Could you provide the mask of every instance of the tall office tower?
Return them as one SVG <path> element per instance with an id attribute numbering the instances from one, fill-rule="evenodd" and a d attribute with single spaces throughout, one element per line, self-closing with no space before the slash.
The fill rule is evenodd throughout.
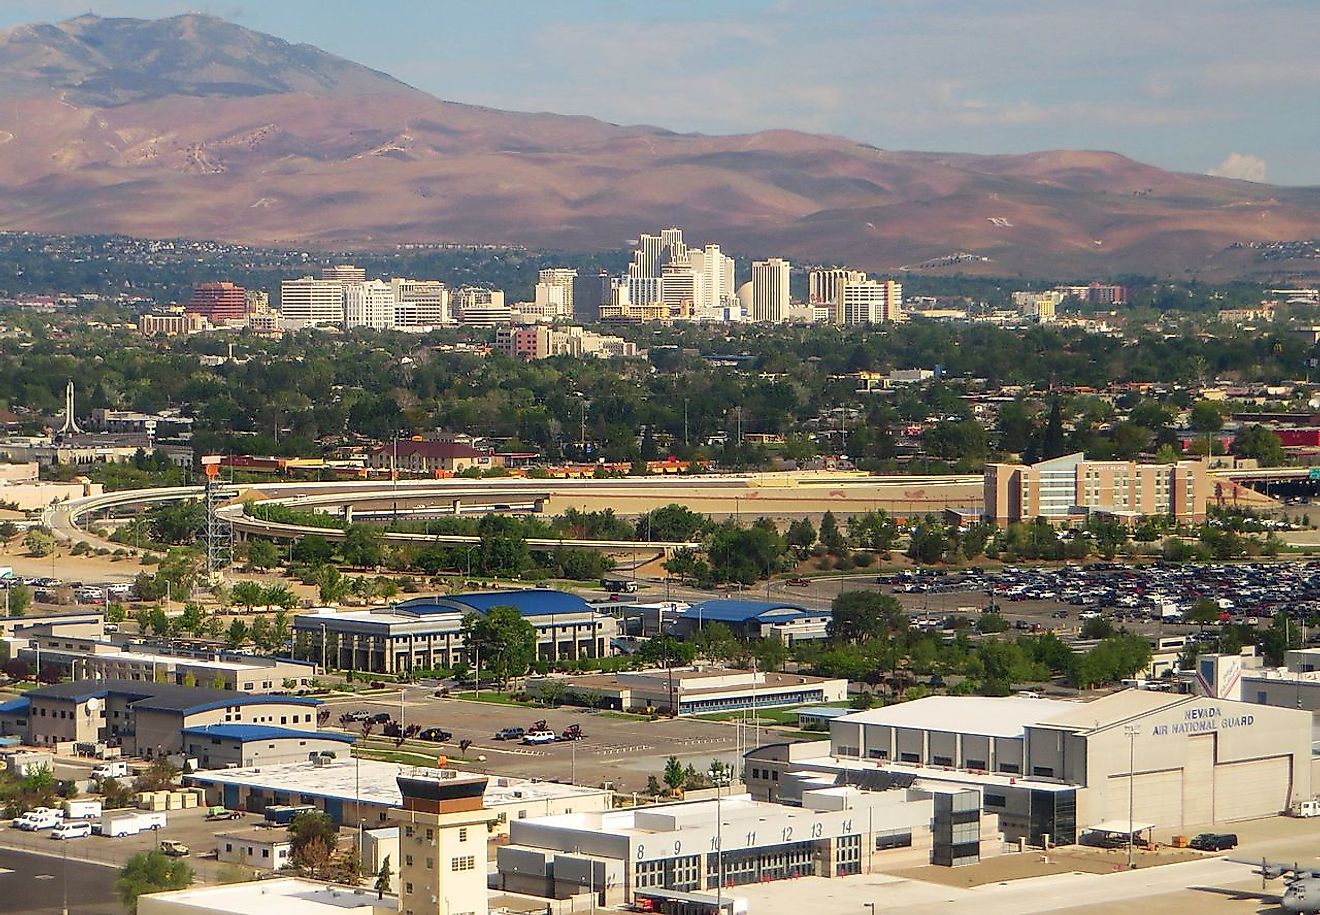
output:
<path id="1" fill-rule="evenodd" d="M 737 303 L 736 287 L 734 283 L 735 269 L 734 259 L 723 254 L 719 245 L 709 244 L 704 249 L 694 248 L 688 250 L 688 260 L 696 277 L 694 285 L 694 307 L 697 312 L 711 313 Z"/>
<path id="2" fill-rule="evenodd" d="M 246 315 L 246 291 L 243 287 L 227 281 L 197 284 L 194 288 L 192 298 L 184 311 L 204 316 L 213 324 L 219 324 L 225 321 L 243 321 Z"/>
<path id="3" fill-rule="evenodd" d="M 442 281 L 395 278 L 390 281 L 393 293 L 395 313 L 394 327 L 401 330 L 422 331 L 454 323 L 450 307 L 450 292 Z"/>
<path id="4" fill-rule="evenodd" d="M 859 271 L 843 268 L 824 268 L 811 270 L 809 274 L 809 305 L 833 305 L 837 302 L 839 287 L 846 282 L 859 282 L 866 279 L 865 274 Z"/>
<path id="5" fill-rule="evenodd" d="M 321 278 L 327 280 L 334 280 L 344 283 L 360 283 L 366 280 L 365 269 L 351 265 L 343 264 L 323 268 L 321 272 Z"/>
<path id="6" fill-rule="evenodd" d="M 685 260 L 665 265 L 660 281 L 661 301 L 672 308 L 687 310 L 694 308 L 699 297 L 703 294 L 698 287 L 704 285 L 704 275 L 700 275 L 694 270 L 689 258 Z M 632 299 L 634 304 L 639 304 L 636 299 Z"/>
<path id="7" fill-rule="evenodd" d="M 846 282 L 839 287 L 834 319 L 837 324 L 854 325 L 902 321 L 904 317 L 902 311 L 902 285 L 891 280 L 879 281 L 865 279 L 854 282 Z"/>
<path id="8" fill-rule="evenodd" d="M 664 292 L 664 277 L 626 277 L 621 281 L 627 291 L 627 302 L 636 305 L 648 305 L 665 301 Z"/>
<path id="9" fill-rule="evenodd" d="M 680 262 L 686 258 L 688 249 L 683 239 L 683 229 L 675 227 L 671 227 L 662 230 L 659 235 L 642 234 L 629 269 L 629 275 L 637 277 L 661 277 L 665 265 Z"/>
<path id="10" fill-rule="evenodd" d="M 790 302 L 790 276 L 791 266 L 789 262 L 780 258 L 771 258 L 765 261 L 755 261 L 752 265 L 752 280 L 750 320 L 757 322 L 778 322 L 783 321 Z"/>
<path id="11" fill-rule="evenodd" d="M 511 310 L 505 303 L 504 291 L 474 286 L 463 286 L 454 295 L 454 307 L 459 320 L 462 324 L 476 326 L 493 326 L 511 321 Z"/>
<path id="12" fill-rule="evenodd" d="M 595 273 L 581 273 L 573 279 L 573 290 L 572 307 L 574 320 L 583 323 L 594 323 L 600 320 L 600 306 L 612 304 L 612 279 L 607 273 L 602 271 Z"/>
<path id="13" fill-rule="evenodd" d="M 562 316 L 567 317 L 572 317 L 574 313 L 574 286 L 577 275 L 576 269 L 560 268 L 549 268 L 538 271 L 538 285 L 555 286 L 563 289 L 562 304 L 565 309 Z M 548 294 L 545 300 L 550 301 Z"/>
<path id="14" fill-rule="evenodd" d="M 344 285 L 338 280 L 318 279 L 308 276 L 293 280 L 285 280 L 281 284 L 280 308 L 282 321 L 287 325 L 295 327 L 311 325 L 338 324 L 344 321 Z"/>
<path id="15" fill-rule="evenodd" d="M 397 780 L 402 798 L 402 807 L 392 812 L 392 819 L 399 829 L 399 910 L 400 915 L 485 915 L 489 912 L 487 882 L 488 859 L 487 838 L 494 813 L 483 808 L 487 779 L 441 768 L 434 778 L 420 775 L 398 775 Z"/>
<path id="16" fill-rule="evenodd" d="M 381 330 L 394 328 L 395 322 L 395 303 L 393 289 L 391 284 L 378 280 L 344 284 L 344 328 L 363 327 Z"/>
<path id="17" fill-rule="evenodd" d="M 245 294 L 245 310 L 247 314 L 264 314 L 270 312 L 270 303 L 268 291 L 260 290 L 256 290 L 248 289 Z"/>

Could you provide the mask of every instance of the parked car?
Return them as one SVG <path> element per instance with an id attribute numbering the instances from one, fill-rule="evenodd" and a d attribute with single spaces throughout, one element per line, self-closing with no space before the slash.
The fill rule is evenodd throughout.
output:
<path id="1" fill-rule="evenodd" d="M 89 837 L 92 833 L 92 823 L 88 821 L 66 821 L 53 828 L 48 838 L 62 840 Z"/>
<path id="2" fill-rule="evenodd" d="M 526 732 L 522 727 L 506 727 L 496 732 L 494 736 L 495 740 L 505 741 L 508 740 L 520 740 L 525 736 Z"/>
<path id="3" fill-rule="evenodd" d="M 787 580 L 785 585 L 793 587 L 809 587 L 811 583 L 809 579 L 802 577 L 796 577 Z"/>
<path id="4" fill-rule="evenodd" d="M 535 730 L 527 733 L 520 742 L 525 745 L 540 745 L 553 743 L 557 741 L 557 736 L 553 731 L 547 730 Z"/>
<path id="5" fill-rule="evenodd" d="M 421 730 L 417 735 L 417 738 L 424 741 L 439 742 L 447 742 L 452 740 L 453 734 L 452 733 L 437 727 L 432 727 Z"/>
<path id="6" fill-rule="evenodd" d="M 1190 848 L 1202 851 L 1221 851 L 1233 849 L 1238 845 L 1238 838 L 1236 834 L 1201 833 L 1194 837 L 1189 843 Z"/>
<path id="7" fill-rule="evenodd" d="M 159 850 L 169 857 L 184 857 L 190 855 L 190 848 L 184 843 L 174 840 L 162 840 L 159 845 Z"/>

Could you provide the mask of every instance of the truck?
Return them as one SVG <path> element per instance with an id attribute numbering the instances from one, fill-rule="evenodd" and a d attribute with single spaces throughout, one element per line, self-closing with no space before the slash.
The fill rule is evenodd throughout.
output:
<path id="1" fill-rule="evenodd" d="M 318 812 L 318 808 L 313 805 L 271 805 L 265 809 L 265 826 L 289 826 L 301 814 Z"/>
<path id="2" fill-rule="evenodd" d="M 134 835 L 147 830 L 158 830 L 166 825 L 167 819 L 165 812 L 143 811 L 126 811 L 120 810 L 105 813 L 93 831 L 107 837 L 120 837 Z"/>
<path id="3" fill-rule="evenodd" d="M 120 761 L 106 762 L 99 764 L 92 769 L 91 773 L 91 777 L 97 780 L 126 778 L 129 774 L 129 769 L 127 763 Z"/>
<path id="4" fill-rule="evenodd" d="M 63 819 L 61 810 L 44 807 L 39 807 L 12 821 L 15 828 L 26 831 L 35 831 L 54 828 L 60 824 Z"/>
<path id="5" fill-rule="evenodd" d="M 1288 814 L 1293 817 L 1306 818 L 1320 816 L 1320 799 L 1311 799 L 1294 804 L 1289 810 Z"/>
<path id="6" fill-rule="evenodd" d="M 64 802 L 64 814 L 66 819 L 74 821 L 99 819 L 103 813 L 103 806 L 101 801 L 96 799 L 75 799 Z"/>
<path id="7" fill-rule="evenodd" d="M 613 593 L 636 593 L 638 590 L 638 584 L 636 580 L 628 578 L 612 577 L 605 577 L 601 579 L 601 586 L 603 590 Z"/>

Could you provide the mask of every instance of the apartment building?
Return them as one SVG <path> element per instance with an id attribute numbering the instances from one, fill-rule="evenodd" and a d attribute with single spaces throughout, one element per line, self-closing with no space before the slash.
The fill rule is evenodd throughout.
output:
<path id="1" fill-rule="evenodd" d="M 756 261 L 752 263 L 751 296 L 751 305 L 750 316 L 752 321 L 777 323 L 784 320 L 790 304 L 790 280 L 791 266 L 788 261 L 780 258 L 771 258 L 764 261 Z"/>

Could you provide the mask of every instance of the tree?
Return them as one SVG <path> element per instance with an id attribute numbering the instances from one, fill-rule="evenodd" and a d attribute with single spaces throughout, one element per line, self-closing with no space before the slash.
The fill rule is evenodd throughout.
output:
<path id="1" fill-rule="evenodd" d="M 1233 452 L 1240 457 L 1255 459 L 1262 467 L 1273 467 L 1285 463 L 1286 456 L 1281 439 L 1276 433 L 1258 424 L 1254 424 L 1238 431 L 1233 443 Z"/>
<path id="2" fill-rule="evenodd" d="M 671 794 L 677 794 L 683 787 L 686 781 L 686 775 L 684 767 L 678 757 L 671 755 L 666 762 L 663 779 Z"/>
<path id="3" fill-rule="evenodd" d="M 184 545 L 194 543 L 205 522 L 205 508 L 200 501 L 178 501 L 164 504 L 151 509 L 148 513 L 148 526 L 151 537 L 156 543 L 178 545 Z"/>
<path id="4" fill-rule="evenodd" d="M 819 532 L 819 542 L 833 555 L 841 555 L 848 547 L 847 539 L 840 528 L 837 519 L 832 511 L 827 510 L 822 517 Z"/>
<path id="5" fill-rule="evenodd" d="M 379 528 L 366 525 L 352 525 L 346 529 L 346 535 L 341 548 L 341 552 L 347 565 L 360 568 L 374 568 L 384 563 L 385 547 L 384 531 Z"/>
<path id="6" fill-rule="evenodd" d="M 291 860 L 297 866 L 306 870 L 311 876 L 315 876 L 329 861 L 337 846 L 338 834 L 335 826 L 326 814 L 319 812 L 307 812 L 298 815 L 289 826 Z"/>
<path id="7" fill-rule="evenodd" d="M 232 649 L 236 649 L 248 642 L 250 637 L 249 628 L 241 619 L 234 619 L 226 631 L 225 638 L 226 647 Z"/>
<path id="8" fill-rule="evenodd" d="M 493 606 L 485 614 L 469 613 L 463 620 L 462 631 L 466 648 L 480 664 L 481 669 L 496 677 L 506 686 L 510 679 L 523 676 L 536 658 L 537 636 L 535 629 L 513 606 Z"/>
<path id="9" fill-rule="evenodd" d="M 1117 631 L 1112 622 L 1102 617 L 1095 617 L 1084 621 L 1081 630 L 1081 638 L 1086 639 L 1106 639 L 1114 636 Z"/>
<path id="10" fill-rule="evenodd" d="M 303 537 L 292 547 L 291 556 L 292 560 L 312 566 L 319 566 L 329 563 L 333 556 L 333 548 L 329 541 L 323 536 L 318 534 L 311 534 Z"/>
<path id="11" fill-rule="evenodd" d="M 481 570 L 486 574 L 500 576 L 515 577 L 531 565 L 531 558 L 522 527 L 516 519 L 501 515 L 486 514 L 478 524 L 479 545 L 476 552 Z"/>
<path id="12" fill-rule="evenodd" d="M 318 588 L 318 594 L 322 603 L 331 604 L 340 602 L 350 593 L 351 583 L 337 568 L 326 564 L 318 569 L 315 577 Z"/>
<path id="13" fill-rule="evenodd" d="M 265 589 L 260 583 L 250 580 L 242 580 L 234 584 L 231 589 L 230 596 L 232 601 L 250 612 L 257 606 L 264 604 L 265 596 Z"/>
<path id="14" fill-rule="evenodd" d="M 1051 406 L 1047 421 L 1041 436 L 1039 459 L 1048 460 L 1065 454 L 1067 449 L 1062 424 L 1061 402 L 1057 396 L 1051 399 Z"/>
<path id="15" fill-rule="evenodd" d="M 10 584 L 8 591 L 8 604 L 10 616 L 22 616 L 32 604 L 33 593 L 30 587 L 22 583 Z"/>
<path id="16" fill-rule="evenodd" d="M 374 886 L 378 894 L 378 900 L 383 900 L 383 896 L 391 889 L 391 879 L 392 875 L 391 866 L 391 859 L 388 854 L 383 860 L 380 869 L 377 874 Z"/>
<path id="17" fill-rule="evenodd" d="M 710 523 L 707 517 L 679 504 L 670 504 L 653 510 L 639 517 L 635 525 L 635 537 L 651 541 L 676 542 L 693 542 L 699 539 Z"/>
<path id="18" fill-rule="evenodd" d="M 34 527 L 29 529 L 23 540 L 23 544 L 29 555 L 38 558 L 48 556 L 55 551 L 57 543 L 56 539 L 49 529 L 42 527 Z"/>
<path id="19" fill-rule="evenodd" d="M 829 633 L 831 640 L 852 644 L 883 638 L 892 633 L 907 628 L 907 620 L 897 599 L 890 595 L 872 591 L 857 590 L 842 593 L 833 600 Z"/>
<path id="20" fill-rule="evenodd" d="M 135 853 L 123 866 L 115 883 L 116 895 L 131 915 L 137 912 L 139 897 L 145 894 L 185 889 L 192 884 L 194 876 L 192 870 L 185 861 L 165 855 L 162 851 L 153 851 Z"/>
<path id="21" fill-rule="evenodd" d="M 261 539 L 248 540 L 246 551 L 247 555 L 247 563 L 250 568 L 257 570 L 269 569 L 279 564 L 280 558 L 280 550 L 272 541 Z"/>
<path id="22" fill-rule="evenodd" d="M 719 622 L 711 622 L 704 625 L 693 637 L 692 644 L 697 654 L 709 660 L 730 660 L 739 654 L 741 646 L 727 625 Z"/>
<path id="23" fill-rule="evenodd" d="M 1184 618 L 1186 622 L 1195 624 L 1202 629 L 1207 626 L 1218 622 L 1222 611 L 1219 605 L 1215 600 L 1208 598 L 1200 598 L 1191 605 L 1186 612 Z"/>
<path id="24" fill-rule="evenodd" d="M 296 606 L 298 602 L 297 597 L 287 584 L 277 583 L 265 588 L 262 600 L 267 607 L 276 607 L 287 610 Z"/>
<path id="25" fill-rule="evenodd" d="M 791 522 L 787 530 L 786 539 L 789 545 L 800 552 L 804 553 L 817 543 L 817 533 L 815 528 L 808 519 L 798 519 Z"/>

